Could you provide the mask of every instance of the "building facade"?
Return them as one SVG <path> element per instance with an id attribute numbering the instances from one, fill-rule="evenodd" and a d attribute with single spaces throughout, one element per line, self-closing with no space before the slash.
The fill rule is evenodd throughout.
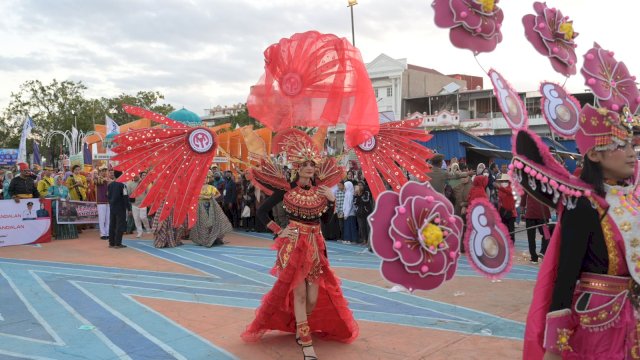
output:
<path id="1" fill-rule="evenodd" d="M 227 120 L 241 112 L 247 112 L 246 103 L 239 103 L 234 105 L 228 106 L 221 106 L 219 105 L 209 109 L 205 109 L 205 114 L 200 117 L 203 123 L 207 126 L 213 126 Z"/>
<path id="2" fill-rule="evenodd" d="M 468 75 L 459 74 L 448 76 L 441 73 L 436 70 L 407 63 L 407 59 L 394 59 L 385 54 L 381 54 L 372 61 L 366 65 L 374 90 L 378 105 L 379 112 L 386 113 L 393 112 L 395 120 L 401 120 L 408 111 L 406 104 L 407 100 L 445 93 L 466 90 L 468 81 L 477 86 L 482 86 L 482 78 Z"/>

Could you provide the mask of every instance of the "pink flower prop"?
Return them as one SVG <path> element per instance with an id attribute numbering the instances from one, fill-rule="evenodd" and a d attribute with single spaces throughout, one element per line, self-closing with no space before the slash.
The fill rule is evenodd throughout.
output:
<path id="1" fill-rule="evenodd" d="M 640 103 L 640 94 L 635 82 L 635 76 L 631 76 L 625 64 L 615 60 L 613 52 L 602 49 L 596 42 L 593 47 L 584 55 L 584 62 L 581 72 L 585 79 L 585 83 L 593 92 L 598 99 L 600 105 L 616 112 L 620 112 L 625 106 L 629 107 L 631 114 L 635 113 Z"/>
<path id="2" fill-rule="evenodd" d="M 372 231 L 371 237 L 373 250 L 382 259 L 381 272 L 383 277 L 392 283 L 401 285 L 410 290 L 428 290 L 436 288 L 453 277 L 456 269 L 462 232 L 462 220 L 454 214 L 453 206 L 445 197 L 434 190 L 429 183 L 419 183 L 411 181 L 405 184 L 398 193 L 386 191 L 379 196 L 375 211 L 368 218 Z"/>
<path id="3" fill-rule="evenodd" d="M 476 54 L 483 52 L 492 52 L 502 40 L 501 27 L 503 19 L 503 10 L 496 6 L 499 0 L 434 0 L 432 6 L 435 12 L 435 22 L 437 26 L 450 29 L 450 39 L 453 45 L 459 48 L 468 49 L 472 51 Z"/>
<path id="4" fill-rule="evenodd" d="M 544 56 L 548 57 L 555 71 L 567 76 L 576 74 L 576 69 L 577 57 L 575 53 L 575 49 L 576 45 L 574 40 L 579 34 L 573 30 L 573 22 L 568 20 L 568 17 L 564 17 L 560 11 L 554 8 L 549 8 L 545 3 L 535 2 L 534 7 L 536 15 L 529 14 L 524 16 L 522 20 L 525 30 L 525 36 L 538 52 Z"/>

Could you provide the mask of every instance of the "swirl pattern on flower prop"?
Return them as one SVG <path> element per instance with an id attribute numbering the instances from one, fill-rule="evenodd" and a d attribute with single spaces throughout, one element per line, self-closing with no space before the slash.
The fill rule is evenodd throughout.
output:
<path id="1" fill-rule="evenodd" d="M 574 97 L 567 93 L 563 87 L 557 84 L 547 82 L 543 82 L 540 87 L 540 92 L 542 96 L 541 101 L 541 107 L 543 116 L 553 131 L 558 134 L 565 137 L 572 138 L 580 127 L 579 119 L 581 108 L 580 104 Z"/>
<path id="2" fill-rule="evenodd" d="M 303 127 L 315 127 L 332 126 L 340 123 L 347 124 L 346 133 L 346 142 L 351 147 L 356 146 L 378 133 L 379 123 L 377 104 L 372 85 L 359 51 L 346 40 L 331 34 L 322 34 L 316 31 L 295 34 L 290 38 L 285 38 L 267 48 L 264 53 L 265 61 L 264 73 L 258 83 L 252 87 L 247 102 L 249 114 L 274 131 L 286 129 L 296 126 Z"/>
<path id="3" fill-rule="evenodd" d="M 522 100 L 519 95 L 504 78 L 501 74 L 491 68 L 488 74 L 494 88 L 494 93 L 505 119 L 510 127 L 517 130 L 526 128 L 528 125 L 528 119 L 526 109 Z"/>
<path id="4" fill-rule="evenodd" d="M 401 285 L 410 290 L 428 290 L 436 288 L 444 282 L 452 278 L 456 270 L 462 231 L 462 219 L 454 215 L 453 206 L 443 195 L 435 191 L 429 183 L 419 183 L 412 181 L 405 184 L 399 193 L 388 191 L 381 194 L 377 201 L 375 210 L 368 218 L 372 231 L 370 237 L 373 250 L 382 259 L 381 272 L 383 277 L 392 283 Z"/>
<path id="5" fill-rule="evenodd" d="M 529 14 L 524 16 L 522 20 L 525 30 L 525 35 L 527 39 L 541 55 L 548 57 L 554 70 L 562 74 L 567 77 L 576 74 L 576 69 L 577 57 L 575 53 L 575 49 L 577 45 L 574 40 L 579 34 L 573 30 L 573 22 L 563 15 L 560 11 L 555 8 L 549 8 L 545 3 L 535 2 L 534 5 L 535 15 Z"/>
<path id="6" fill-rule="evenodd" d="M 507 229 L 501 221 L 500 217 L 492 204 L 491 204 L 488 199 L 480 198 L 473 201 L 470 206 L 468 212 L 467 229 L 464 240 L 467 251 L 467 257 L 471 265 L 476 271 L 482 275 L 492 279 L 497 279 L 506 275 L 511 270 L 514 251 L 514 246 L 511 240 Z"/>
<path id="7" fill-rule="evenodd" d="M 502 40 L 501 28 L 503 19 L 503 11 L 497 6 L 498 0 L 434 0 L 432 6 L 435 12 L 435 24 L 440 27 L 450 29 L 450 40 L 454 46 L 465 49 L 469 49 L 475 54 L 493 51 Z"/>
<path id="8" fill-rule="evenodd" d="M 636 112 L 640 101 L 640 93 L 635 83 L 636 77 L 631 75 L 623 62 L 618 62 L 614 57 L 614 52 L 602 49 L 596 42 L 593 47 L 584 55 L 584 62 L 581 72 L 585 79 L 585 83 L 593 92 L 598 99 L 600 106 L 606 107 L 611 110 L 618 112 L 627 106 L 632 114 Z"/>

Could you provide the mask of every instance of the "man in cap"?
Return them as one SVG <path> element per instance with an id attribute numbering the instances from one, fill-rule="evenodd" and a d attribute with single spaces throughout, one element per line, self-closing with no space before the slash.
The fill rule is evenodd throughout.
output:
<path id="1" fill-rule="evenodd" d="M 40 196 L 40 197 L 44 197 L 47 195 L 49 187 L 53 185 L 53 179 L 51 175 L 53 169 L 50 167 L 44 167 L 42 171 L 41 178 L 41 179 L 37 184 L 37 189 Z"/>
<path id="2" fill-rule="evenodd" d="M 9 186 L 9 194 L 13 200 L 14 199 L 16 203 L 20 203 L 20 199 L 37 198 L 40 196 L 34 181 L 31 176 L 31 172 L 27 163 L 18 163 L 17 165 L 20 172 L 20 176 L 14 177 L 11 182 Z"/>

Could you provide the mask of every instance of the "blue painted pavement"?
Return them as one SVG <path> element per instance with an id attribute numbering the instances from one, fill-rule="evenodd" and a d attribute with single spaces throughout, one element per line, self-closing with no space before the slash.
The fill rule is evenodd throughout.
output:
<path id="1" fill-rule="evenodd" d="M 189 245 L 171 249 L 155 249 L 149 241 L 126 241 L 127 245 L 136 250 L 201 271 L 202 276 L 41 261 L 0 259 L 0 359 L 132 359 L 139 360 L 182 359 L 230 359 L 234 356 L 133 299 L 142 297 L 252 309 L 258 306 L 261 296 L 270 289 L 275 279 L 267 273 L 274 261 L 274 252 L 268 249 L 230 246 L 207 248 Z M 391 293 L 385 288 L 343 279 L 343 290 L 357 319 L 386 323 L 514 339 L 523 339 L 524 324 L 479 311 L 427 299 L 405 293 Z M 358 246 L 328 242 L 328 254 L 333 267 L 376 269 L 380 266 L 378 259 Z M 537 273 L 536 267 L 516 265 L 507 279 L 534 281 Z M 477 276 L 463 258 L 456 276 Z"/>

